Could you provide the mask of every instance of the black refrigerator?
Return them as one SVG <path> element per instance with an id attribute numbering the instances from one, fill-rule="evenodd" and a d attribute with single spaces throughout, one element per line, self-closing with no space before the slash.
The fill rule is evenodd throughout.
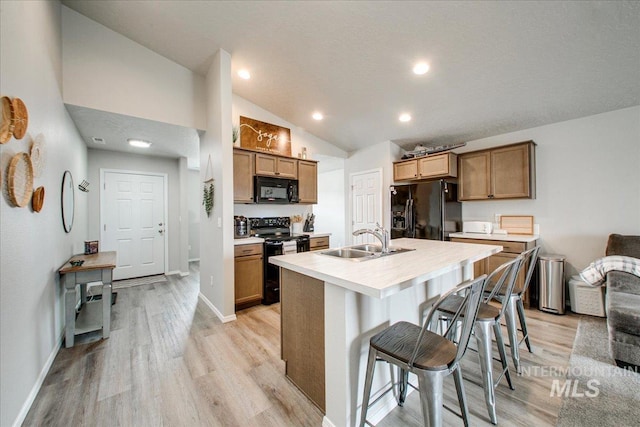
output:
<path id="1" fill-rule="evenodd" d="M 462 222 L 461 203 L 457 201 L 457 184 L 444 180 L 402 185 L 395 185 L 390 187 L 391 197 L 391 238 L 417 238 L 435 240 L 449 240 L 449 234 L 460 231 Z"/>

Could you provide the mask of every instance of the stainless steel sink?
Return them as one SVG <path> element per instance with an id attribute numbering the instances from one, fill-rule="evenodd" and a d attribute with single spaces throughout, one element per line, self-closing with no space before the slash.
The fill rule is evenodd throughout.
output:
<path id="1" fill-rule="evenodd" d="M 377 245 L 367 244 L 362 244 L 364 245 L 351 246 L 350 249 L 360 250 L 370 252 L 381 252 L 382 250 L 381 246 Z"/>
<path id="2" fill-rule="evenodd" d="M 320 254 L 325 255 L 332 256 L 358 262 L 406 252 L 415 250 L 414 249 L 410 249 L 394 247 L 389 248 L 389 253 L 382 253 L 380 246 L 364 244 L 366 245 L 359 245 L 348 247 L 327 250 L 319 252 Z"/>
<path id="3" fill-rule="evenodd" d="M 328 250 L 320 252 L 321 254 L 326 255 L 333 256 L 341 258 L 356 259 L 364 258 L 373 256 L 376 254 L 371 252 L 360 250 L 348 248 L 341 248 L 337 249 Z"/>

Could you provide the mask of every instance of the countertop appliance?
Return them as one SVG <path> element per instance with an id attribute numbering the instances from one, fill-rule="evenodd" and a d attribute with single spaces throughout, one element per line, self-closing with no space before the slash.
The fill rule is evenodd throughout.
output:
<path id="1" fill-rule="evenodd" d="M 254 199 L 255 203 L 264 204 L 290 204 L 299 202 L 298 191 L 298 181 L 283 178 L 256 176 L 254 184 Z"/>
<path id="2" fill-rule="evenodd" d="M 391 238 L 418 238 L 434 240 L 449 240 L 449 234 L 460 231 L 462 220 L 461 203 L 457 201 L 457 184 L 442 180 L 403 185 L 395 185 L 390 187 L 391 197 Z"/>
<path id="3" fill-rule="evenodd" d="M 249 218 L 249 222 L 251 229 L 251 237 L 257 237 L 264 238 L 264 265 L 263 304 L 269 305 L 280 301 L 280 292 L 279 267 L 268 263 L 270 256 L 283 255 L 300 252 L 305 252 L 310 250 L 310 245 L 309 236 L 305 235 L 292 234 L 290 230 L 290 217 L 268 217 L 266 218 Z"/>
<path id="4" fill-rule="evenodd" d="M 238 239 L 239 238 L 246 238 L 250 237 L 250 228 L 249 219 L 243 216 L 234 216 L 234 238 Z"/>
<path id="5" fill-rule="evenodd" d="M 490 234 L 492 233 L 493 225 L 491 222 L 477 221 L 463 221 L 463 233 L 471 233 Z"/>

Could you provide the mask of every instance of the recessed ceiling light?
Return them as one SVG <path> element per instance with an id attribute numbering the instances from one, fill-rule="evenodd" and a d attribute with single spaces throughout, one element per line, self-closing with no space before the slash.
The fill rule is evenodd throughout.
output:
<path id="1" fill-rule="evenodd" d="M 312 115 L 312 118 L 315 120 L 319 121 L 323 119 L 324 117 L 322 113 L 318 112 L 314 112 Z"/>
<path id="2" fill-rule="evenodd" d="M 422 75 L 428 72 L 429 70 L 429 65 L 426 63 L 417 63 L 413 68 L 413 72 L 418 75 Z"/>
<path id="3" fill-rule="evenodd" d="M 411 115 L 407 114 L 408 113 L 404 113 L 399 116 L 399 120 L 402 122 L 407 122 L 411 120 Z"/>
<path id="4" fill-rule="evenodd" d="M 251 78 L 251 75 L 249 71 L 245 69 L 241 69 L 237 73 L 240 78 L 247 80 Z"/>
<path id="5" fill-rule="evenodd" d="M 141 148 L 149 148 L 152 144 L 152 143 L 147 141 L 134 139 L 128 139 L 128 142 L 130 146 Z"/>

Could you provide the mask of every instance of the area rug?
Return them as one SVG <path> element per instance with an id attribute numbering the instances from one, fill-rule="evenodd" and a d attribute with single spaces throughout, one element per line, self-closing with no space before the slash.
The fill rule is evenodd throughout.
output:
<path id="1" fill-rule="evenodd" d="M 590 318 L 586 317 L 580 320 L 567 372 L 564 393 L 558 393 L 564 396 L 557 423 L 557 427 L 622 426 L 636 426 L 640 421 L 640 373 L 618 368 L 609 353 L 606 319 Z"/>
<path id="2" fill-rule="evenodd" d="M 149 284 L 168 282 L 165 275 L 155 275 L 153 276 L 149 276 L 137 278 L 128 279 L 113 281 L 112 286 L 113 289 L 120 289 Z"/>

